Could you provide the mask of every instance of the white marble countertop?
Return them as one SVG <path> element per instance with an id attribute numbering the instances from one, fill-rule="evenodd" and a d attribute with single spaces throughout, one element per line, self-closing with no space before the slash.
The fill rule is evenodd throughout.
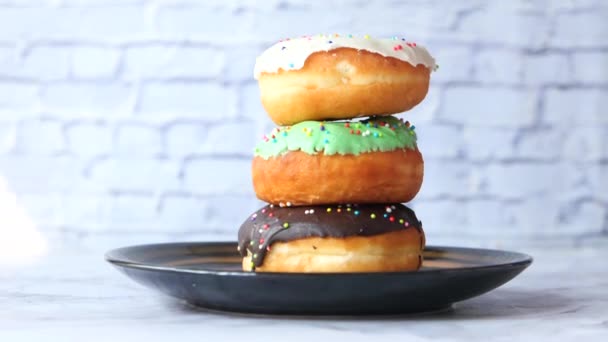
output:
<path id="1" fill-rule="evenodd" d="M 218 338 L 226 340 L 252 340 L 268 341 L 278 337 L 288 341 L 317 339 L 321 341 L 334 337 L 355 340 L 389 340 L 397 338 L 401 341 L 455 341 L 570 340 L 608 341 L 608 249 L 598 246 L 579 249 L 565 248 L 540 249 L 536 248 L 521 250 L 535 256 L 535 263 L 518 277 L 506 285 L 483 296 L 457 304 L 452 311 L 418 316 L 342 318 L 283 318 L 255 317 L 199 311 L 142 287 L 120 274 L 103 261 L 103 250 L 64 246 L 29 265 L 18 268 L 4 266 L 0 268 L 0 341 L 123 341 L 134 339 L 141 341 L 179 341 L 184 338 L 212 341 Z"/>

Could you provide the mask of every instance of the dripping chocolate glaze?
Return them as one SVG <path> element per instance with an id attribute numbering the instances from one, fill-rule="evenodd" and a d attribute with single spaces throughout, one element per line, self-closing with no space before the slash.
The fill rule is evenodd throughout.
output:
<path id="1" fill-rule="evenodd" d="M 255 212 L 241 225 L 238 235 L 238 248 L 241 256 L 246 257 L 248 250 L 251 254 L 254 268 L 261 265 L 271 243 L 279 241 L 283 242 L 310 237 L 335 237 L 339 238 L 351 236 L 370 236 L 410 228 L 421 230 L 423 225 L 417 218 L 413 210 L 401 204 L 355 204 L 351 205 L 280 207 L 268 205 Z"/>

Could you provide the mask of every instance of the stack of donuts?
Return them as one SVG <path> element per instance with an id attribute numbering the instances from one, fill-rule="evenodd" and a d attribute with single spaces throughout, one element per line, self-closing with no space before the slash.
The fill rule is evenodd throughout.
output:
<path id="1" fill-rule="evenodd" d="M 400 38 L 375 39 L 365 36 L 318 35 L 282 40 L 257 57 L 254 74 L 259 83 L 262 104 L 272 120 L 278 125 L 257 144 L 252 165 L 253 185 L 257 197 L 269 204 L 249 216 L 239 230 L 239 250 L 243 259 L 243 270 L 265 272 L 378 272 L 416 270 L 421 266 L 425 239 L 421 222 L 411 209 L 402 204 L 411 201 L 419 192 L 423 179 L 423 159 L 418 147 L 415 126 L 391 115 L 409 110 L 421 102 L 427 94 L 431 72 L 436 68 L 435 61 L 425 48 Z"/>

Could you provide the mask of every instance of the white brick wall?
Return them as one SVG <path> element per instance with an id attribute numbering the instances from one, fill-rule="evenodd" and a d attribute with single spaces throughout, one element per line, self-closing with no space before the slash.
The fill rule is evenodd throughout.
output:
<path id="1" fill-rule="evenodd" d="M 163 144 L 161 134 L 159 128 L 151 125 L 138 124 L 134 123 L 125 123 L 117 126 L 113 137 L 114 141 L 113 155 L 120 157 L 136 157 L 153 158 L 163 155 Z"/>
<path id="2" fill-rule="evenodd" d="M 206 47 L 199 47 L 162 44 L 157 44 L 141 46 L 134 46 L 127 48 L 125 52 L 124 69 L 124 74 L 127 79 L 166 79 L 177 78 L 188 79 L 215 78 L 221 75 L 224 59 L 224 54 L 220 51 Z"/>
<path id="3" fill-rule="evenodd" d="M 403 116 L 417 125 L 426 165 L 425 184 L 413 204 L 425 225 L 431 244 L 457 240 L 468 246 L 563 240 L 577 241 L 581 237 L 608 235 L 608 20 L 608 4 L 602 0 L 574 1 L 362 1 L 349 0 L 317 1 L 72 0 L 1 0 L 0 11 L 0 182 L 8 185 L 1 197 L 11 191 L 41 231 L 50 236 L 92 237 L 152 232 L 170 237 L 209 233 L 235 239 L 238 224 L 261 203 L 253 197 L 250 175 L 250 159 L 255 142 L 272 125 L 262 109 L 252 71 L 256 55 L 279 38 L 321 32 L 403 36 L 427 46 L 441 64 L 425 102 Z"/>
<path id="4" fill-rule="evenodd" d="M 120 60 L 120 50 L 106 47 L 85 47 L 87 46 L 74 48 L 71 55 L 71 76 L 75 79 L 81 79 L 85 80 L 90 79 L 111 79 L 115 74 L 118 68 Z"/>

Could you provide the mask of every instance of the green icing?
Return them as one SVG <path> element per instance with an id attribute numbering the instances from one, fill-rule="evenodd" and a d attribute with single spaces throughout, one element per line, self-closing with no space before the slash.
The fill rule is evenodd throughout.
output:
<path id="1" fill-rule="evenodd" d="M 322 153 L 326 155 L 333 155 L 338 154 L 343 155 L 350 154 L 357 155 L 361 153 L 379 151 L 390 151 L 403 148 L 416 149 L 416 141 L 415 126 L 410 126 L 409 122 L 405 122 L 392 116 L 381 116 L 359 121 L 306 121 L 290 126 L 276 128 L 261 141 L 255 148 L 255 155 L 267 159 L 271 157 L 282 155 L 290 151 L 302 151 L 308 154 Z"/>

